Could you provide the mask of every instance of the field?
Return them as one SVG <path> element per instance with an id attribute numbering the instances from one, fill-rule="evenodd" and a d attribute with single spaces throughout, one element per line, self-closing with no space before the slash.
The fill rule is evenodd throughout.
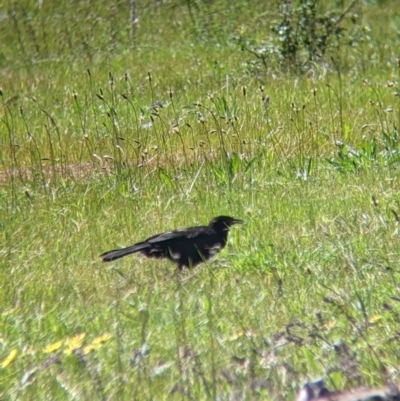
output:
<path id="1" fill-rule="evenodd" d="M 399 382 L 400 262 L 400 87 L 400 10 L 396 0 L 332 1 L 210 1 L 202 0 L 74 2 L 18 1 L 0 5 L 0 281 L 0 400 L 292 400 L 303 383 L 322 377 L 331 391 Z M 202 224 L 223 213 L 246 221 L 244 225 L 232 227 L 227 247 L 212 260 L 180 273 L 170 261 L 139 258 L 136 254 L 105 265 L 98 256 L 104 251 L 130 245 L 162 231 Z"/>

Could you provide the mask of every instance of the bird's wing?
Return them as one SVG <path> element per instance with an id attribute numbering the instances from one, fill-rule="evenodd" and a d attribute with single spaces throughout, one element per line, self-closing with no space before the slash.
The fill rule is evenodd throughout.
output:
<path id="1" fill-rule="evenodd" d="M 203 230 L 208 227 L 198 226 L 200 227 L 193 227 L 188 229 L 176 230 L 167 232 L 153 236 L 144 241 L 150 244 L 155 245 L 159 243 L 171 240 L 182 239 L 190 239 L 198 237 L 205 234 Z"/>

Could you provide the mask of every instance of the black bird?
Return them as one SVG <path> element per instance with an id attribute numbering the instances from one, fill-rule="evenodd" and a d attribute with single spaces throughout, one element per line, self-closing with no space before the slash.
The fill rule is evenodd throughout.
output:
<path id="1" fill-rule="evenodd" d="M 149 238 L 144 241 L 125 248 L 109 251 L 104 253 L 100 256 L 104 262 L 110 262 L 130 254 L 138 252 L 148 257 L 157 258 L 166 258 L 178 264 L 178 268 L 181 270 L 185 267 L 193 267 L 204 261 L 209 259 L 225 247 L 230 227 L 235 224 L 240 224 L 244 221 L 227 216 L 219 216 L 214 218 L 210 221 L 208 226 L 197 226 L 158 234 Z"/>

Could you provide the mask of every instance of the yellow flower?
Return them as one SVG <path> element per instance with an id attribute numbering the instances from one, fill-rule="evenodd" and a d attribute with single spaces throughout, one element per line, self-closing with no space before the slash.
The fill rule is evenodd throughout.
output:
<path id="1" fill-rule="evenodd" d="M 8 365 L 12 363 L 18 354 L 18 349 L 13 349 L 10 353 L 0 364 L 0 365 L 2 368 L 6 368 Z"/>
<path id="2" fill-rule="evenodd" d="M 65 342 L 66 349 L 64 350 L 64 354 L 69 355 L 76 349 L 80 348 L 82 345 L 84 337 L 85 339 L 86 333 L 81 333 L 73 337 L 69 338 L 66 339 Z"/>
<path id="3" fill-rule="evenodd" d="M 112 336 L 108 333 L 107 333 L 102 334 L 102 335 L 95 338 L 92 343 L 101 344 L 104 342 L 108 341 L 111 337 Z"/>
<path id="4" fill-rule="evenodd" d="M 372 316 L 368 319 L 369 323 L 375 323 L 380 320 L 382 319 L 382 315 L 374 315 Z"/>
<path id="5" fill-rule="evenodd" d="M 84 354 L 87 354 L 94 350 L 98 349 L 102 347 L 104 342 L 108 341 L 111 337 L 111 335 L 107 333 L 104 334 L 94 339 L 91 344 L 88 345 L 83 348 L 83 349 Z"/>
<path id="6" fill-rule="evenodd" d="M 44 352 L 47 353 L 51 353 L 59 349 L 62 345 L 64 341 L 65 340 L 61 340 L 61 341 L 56 342 L 52 344 L 50 344 L 44 348 Z"/>

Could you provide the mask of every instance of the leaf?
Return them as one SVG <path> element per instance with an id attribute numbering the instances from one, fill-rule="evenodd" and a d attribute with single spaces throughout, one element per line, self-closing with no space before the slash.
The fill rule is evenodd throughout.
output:
<path id="1" fill-rule="evenodd" d="M 329 374 L 329 377 L 332 383 L 334 388 L 342 388 L 343 384 L 343 379 L 342 372 L 338 370 L 339 371 L 334 371 Z"/>
<path id="2" fill-rule="evenodd" d="M 160 362 L 154 367 L 152 373 L 152 377 L 160 375 L 166 371 L 166 370 L 170 368 L 175 364 L 172 362 L 168 362 L 162 363 Z"/>
<path id="3" fill-rule="evenodd" d="M 211 307 L 210 300 L 207 298 L 206 297 L 203 301 L 203 305 L 206 312 L 206 313 L 210 313 L 211 309 Z"/>
<path id="4" fill-rule="evenodd" d="M 308 162 L 307 169 L 307 177 L 309 177 L 311 173 L 312 169 L 314 165 L 313 158 L 310 157 Z"/>
<path id="5" fill-rule="evenodd" d="M 344 140 L 348 140 L 350 135 L 350 129 L 349 125 L 345 123 L 343 126 L 343 136 Z"/>
<path id="6" fill-rule="evenodd" d="M 316 363 L 314 355 L 312 354 L 310 350 L 304 347 L 303 346 L 302 351 L 304 355 L 307 360 L 308 364 L 308 369 L 310 369 L 311 368 L 314 373 L 314 374 L 318 374 L 320 371 L 321 370 L 317 363 Z"/>
<path id="7" fill-rule="evenodd" d="M 160 167 L 158 171 L 159 172 L 159 176 L 161 179 L 166 185 L 170 190 L 174 189 L 174 185 L 172 180 L 170 176 L 164 169 Z"/>
<path id="8" fill-rule="evenodd" d="M 228 165 L 230 177 L 232 177 L 238 172 L 240 163 L 240 159 L 237 153 L 233 152 L 228 158 Z"/>
<path id="9" fill-rule="evenodd" d="M 226 175 L 222 169 L 217 166 L 213 164 L 210 164 L 211 169 L 216 178 L 222 183 L 226 185 L 227 183 L 227 179 Z"/>
<path id="10" fill-rule="evenodd" d="M 259 159 L 259 158 L 258 154 L 257 156 L 254 156 L 247 164 L 244 169 L 244 173 L 247 173 L 252 166 L 255 161 Z"/>
<path id="11" fill-rule="evenodd" d="M 222 96 L 221 100 L 223 105 L 224 114 L 228 116 L 229 114 L 229 107 L 226 100 L 225 96 Z"/>

